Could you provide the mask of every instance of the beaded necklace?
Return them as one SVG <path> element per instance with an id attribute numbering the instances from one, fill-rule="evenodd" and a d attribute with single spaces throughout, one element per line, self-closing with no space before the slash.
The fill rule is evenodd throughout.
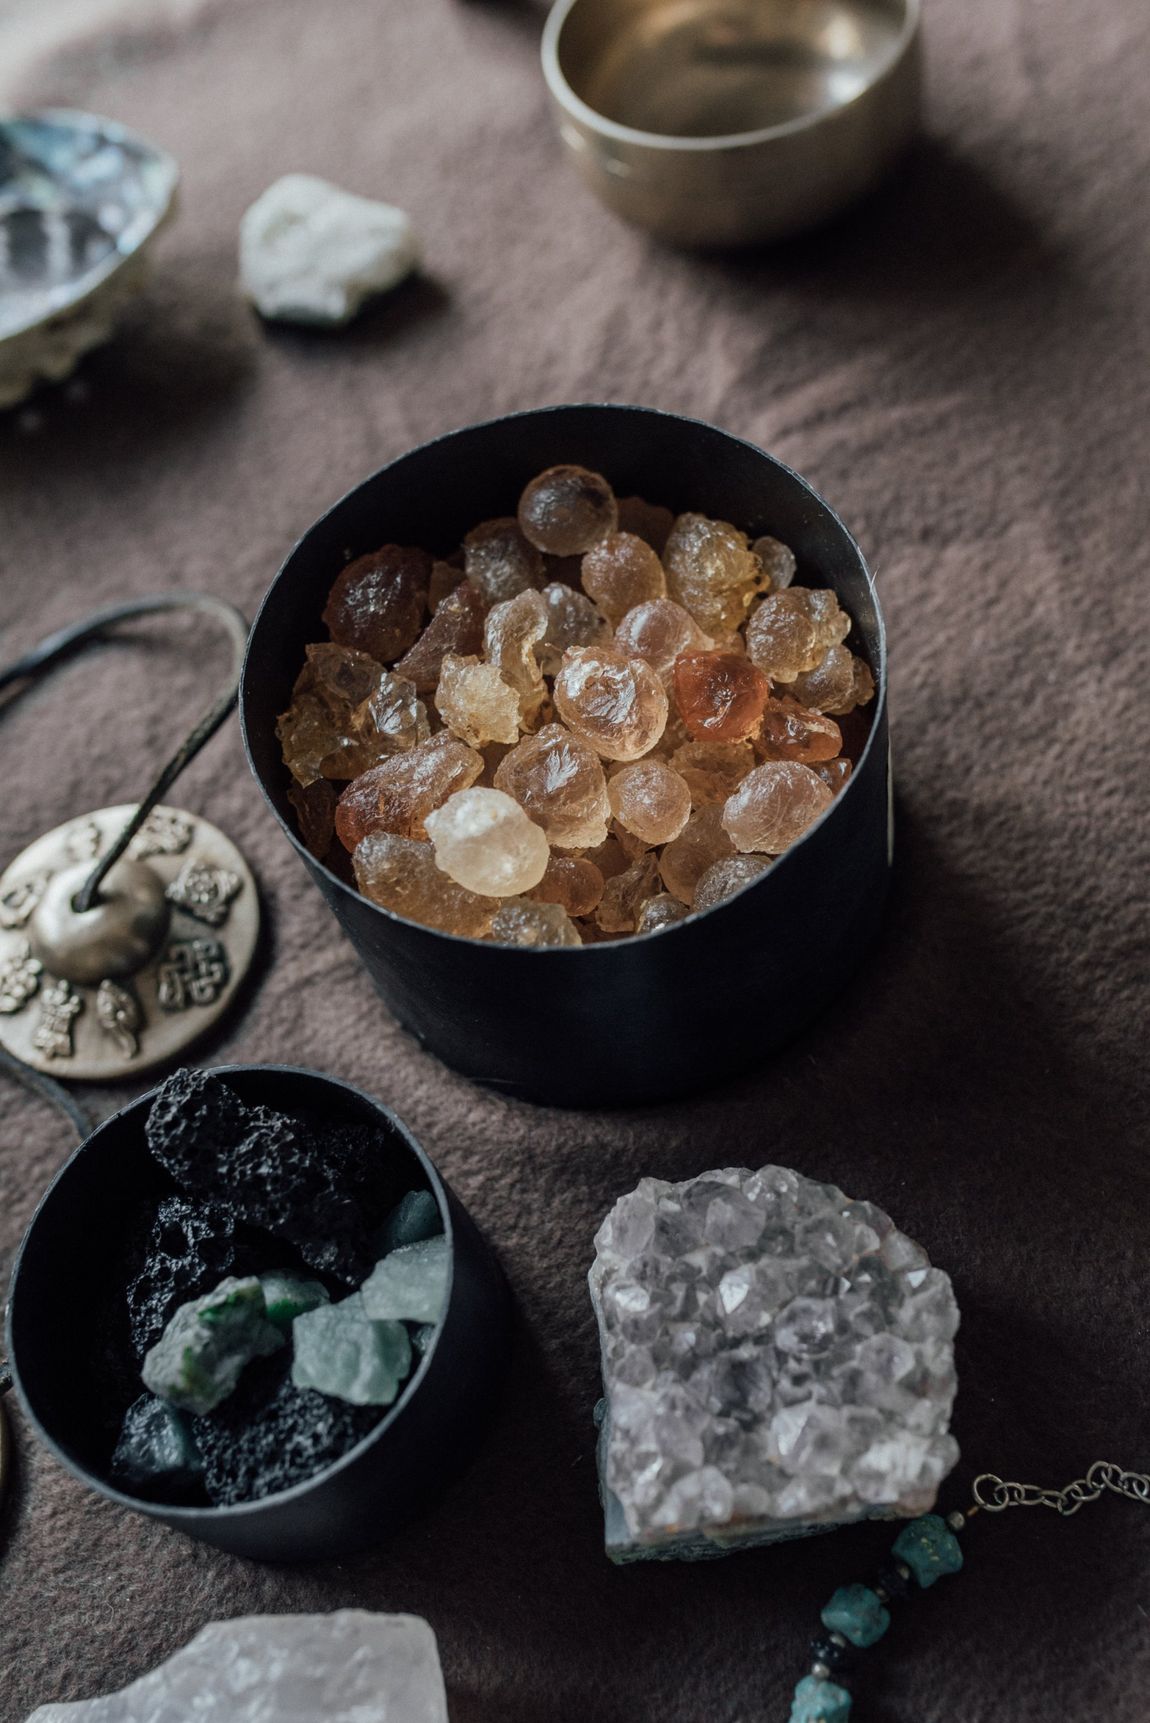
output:
<path id="1" fill-rule="evenodd" d="M 965 1560 L 959 1538 L 969 1521 L 980 1512 L 996 1514 L 1014 1507 L 1046 1506 L 1067 1518 L 1108 1491 L 1150 1506 L 1150 1475 L 1127 1471 L 1112 1462 L 1096 1461 L 1083 1477 L 1058 1490 L 1005 1481 L 990 1472 L 979 1475 L 972 1486 L 973 1501 L 965 1511 L 923 1516 L 905 1525 L 894 1542 L 889 1560 L 879 1569 L 871 1584 L 852 1583 L 838 1588 L 820 1614 L 823 1632 L 812 1641 L 812 1668 L 797 1684 L 789 1723 L 847 1723 L 853 1701 L 848 1681 L 861 1653 L 878 1643 L 890 1626 L 890 1606 L 962 1569 Z"/>

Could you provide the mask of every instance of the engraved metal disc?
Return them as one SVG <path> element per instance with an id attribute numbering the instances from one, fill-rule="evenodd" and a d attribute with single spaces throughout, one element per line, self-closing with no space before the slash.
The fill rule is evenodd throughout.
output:
<path id="1" fill-rule="evenodd" d="M 28 1064 L 59 1079 L 117 1081 L 174 1059 L 224 1015 L 251 965 L 259 932 L 259 903 L 254 878 L 238 849 L 219 829 L 198 816 L 164 805 L 154 810 L 120 862 L 109 873 L 99 902 L 83 916 L 71 909 L 72 898 L 93 863 L 115 839 L 135 809 L 131 803 L 76 817 L 36 840 L 0 874 L 0 1044 Z"/>

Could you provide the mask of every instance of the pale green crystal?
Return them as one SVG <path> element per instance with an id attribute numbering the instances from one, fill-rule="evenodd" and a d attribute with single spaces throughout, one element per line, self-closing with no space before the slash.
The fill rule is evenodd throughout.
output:
<path id="1" fill-rule="evenodd" d="M 450 1262 L 446 1237 L 440 1236 L 396 1249 L 378 1263 L 361 1288 L 366 1311 L 374 1319 L 406 1320 L 422 1323 L 435 1323 L 440 1319 L 446 1301 Z"/>
<path id="2" fill-rule="evenodd" d="M 429 1190 L 413 1190 L 405 1194 L 383 1223 L 377 1239 L 377 1248 L 381 1257 L 398 1248 L 426 1240 L 442 1233 L 443 1225 L 438 1204 Z"/>
<path id="3" fill-rule="evenodd" d="M 412 1346 L 421 1356 L 425 1355 L 437 1330 L 437 1324 L 430 1323 L 412 1327 L 410 1335 Z"/>
<path id="4" fill-rule="evenodd" d="M 259 1276 L 265 1299 L 267 1319 L 287 1336 L 293 1323 L 298 1316 L 328 1302 L 329 1295 L 325 1287 L 317 1280 L 277 1271 Z"/>
<path id="5" fill-rule="evenodd" d="M 315 1390 L 358 1405 L 389 1405 L 411 1367 L 411 1344 L 402 1323 L 369 1318 L 360 1292 L 336 1303 L 321 1305 L 297 1318 L 293 1326 L 294 1354 L 291 1375 L 294 1387 Z"/>
<path id="6" fill-rule="evenodd" d="M 146 1354 L 141 1372 L 146 1386 L 169 1403 L 196 1414 L 210 1412 L 232 1392 L 246 1363 L 273 1352 L 285 1343 L 285 1336 L 267 1320 L 264 1292 L 259 1279 L 227 1277 L 208 1295 L 179 1306 L 156 1344 Z"/>

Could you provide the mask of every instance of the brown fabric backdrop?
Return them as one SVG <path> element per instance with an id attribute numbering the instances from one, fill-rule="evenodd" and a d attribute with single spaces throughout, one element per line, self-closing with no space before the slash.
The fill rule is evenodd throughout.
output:
<path id="1" fill-rule="evenodd" d="M 164 240 L 155 287 L 117 344 L 0 430 L 0 594 L 6 655 L 97 603 L 178 583 L 212 588 L 252 609 L 292 539 L 349 484 L 419 439 L 478 417 L 567 398 L 632 400 L 695 413 L 757 440 L 803 471 L 836 503 L 874 560 L 891 628 L 899 838 L 897 887 L 884 939 L 865 975 L 826 1019 L 762 1073 L 690 1104 L 626 1115 L 549 1114 L 469 1088 L 395 1028 L 247 779 L 234 727 L 189 772 L 177 798 L 221 823 L 247 850 L 264 889 L 272 949 L 258 989 L 204 1056 L 309 1062 L 355 1079 L 396 1105 L 497 1244 L 518 1298 L 522 1325 L 510 1391 L 481 1459 L 435 1511 L 368 1557 L 305 1571 L 248 1565 L 184 1540 L 89 1496 L 33 1446 L 17 1414 L 17 1483 L 0 1525 L 0 1713 L 11 1723 L 40 1701 L 96 1695 L 145 1671 L 211 1617 L 356 1605 L 426 1613 L 438 1633 L 456 1722 L 781 1720 L 821 1603 L 833 1585 L 864 1572 L 888 1538 L 873 1528 L 704 1566 L 612 1570 L 601 1553 L 590 1422 L 598 1365 L 584 1278 L 597 1219 L 644 1172 L 679 1178 L 717 1164 L 781 1159 L 880 1202 L 953 1273 L 963 1311 L 957 1424 L 965 1470 L 1062 1481 L 1100 1455 L 1150 1468 L 1145 1064 L 1147 653 L 1146 439 L 1150 12 L 1140 0 L 935 0 L 929 9 L 933 137 L 899 181 L 833 230 L 758 260 L 693 259 L 663 250 L 601 212 L 574 180 L 552 134 L 537 66 L 534 7 L 439 0 L 251 0 L 199 9 L 178 29 L 91 39 L 24 77 L 22 95 L 111 113 L 164 142 L 185 166 L 183 217 Z M 967 1574 L 930 1594 L 889 1636 L 859 1715 L 882 1720 L 1143 1720 L 1150 1710 L 1150 1513 L 1109 1501 L 1066 1523 L 1038 1513 L 972 1527 Z M 203 637 L 182 624 L 93 652 L 18 703 L 0 725 L 5 857 L 66 815 L 132 795 L 202 696 Z M 262 330 L 233 296 L 237 218 L 272 177 L 307 168 L 411 209 L 427 237 L 427 272 L 338 338 Z M 71 1146 L 58 1117 L 4 1085 L 0 1249 L 10 1257 L 40 1191 Z"/>

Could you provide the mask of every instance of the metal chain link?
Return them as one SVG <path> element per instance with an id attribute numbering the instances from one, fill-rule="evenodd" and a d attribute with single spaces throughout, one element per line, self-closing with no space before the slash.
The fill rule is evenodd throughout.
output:
<path id="1" fill-rule="evenodd" d="M 1053 1509 L 1063 1517 L 1072 1516 L 1086 1503 L 1095 1501 L 1107 1491 L 1150 1506 L 1150 1475 L 1125 1470 L 1113 1462 L 1095 1461 L 1084 1476 L 1059 1489 L 1006 1481 L 991 1473 L 985 1473 L 976 1478 L 973 1486 L 974 1506 L 969 1512 L 980 1510 L 997 1513 L 1013 1507 L 1045 1506 Z"/>

